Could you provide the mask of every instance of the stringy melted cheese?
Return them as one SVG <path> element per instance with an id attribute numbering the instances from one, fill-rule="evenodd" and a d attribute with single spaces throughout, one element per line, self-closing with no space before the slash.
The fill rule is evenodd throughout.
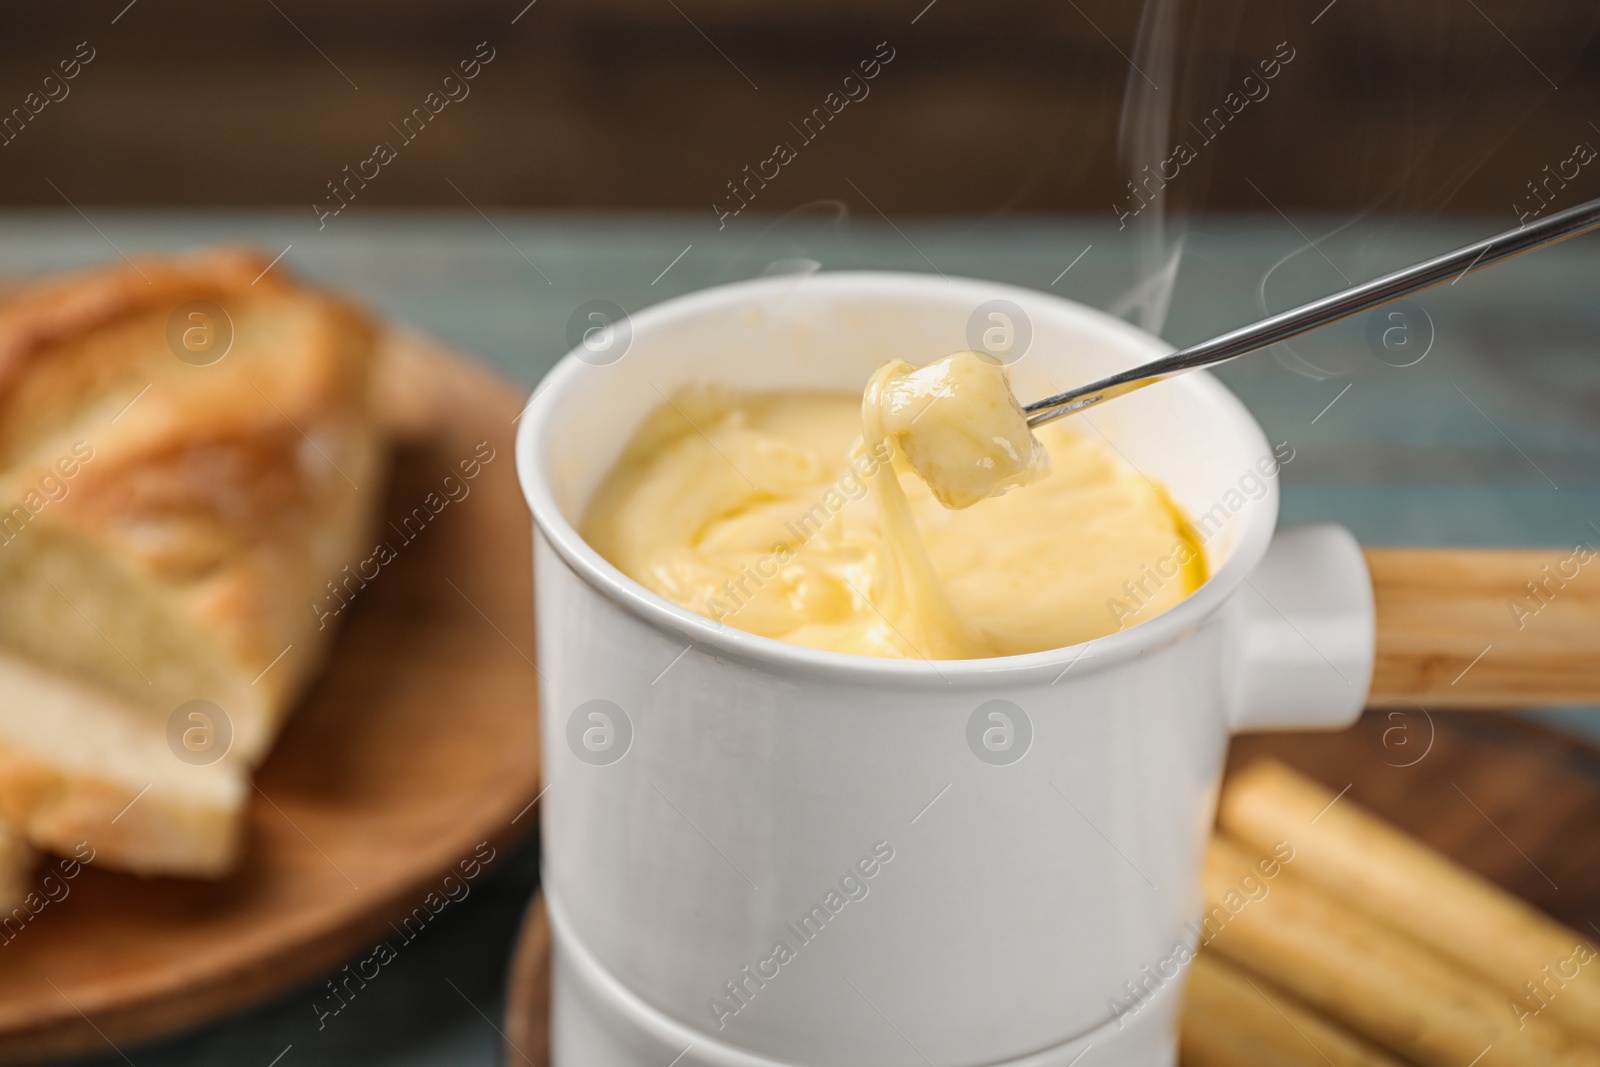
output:
<path id="1" fill-rule="evenodd" d="M 1148 619 L 1178 603 L 1205 579 L 1203 555 L 1183 518 L 1162 492 L 1093 433 L 1055 423 L 1032 435 L 999 367 L 980 354 L 961 353 L 917 370 L 897 361 L 878 370 L 863 397 L 817 392 L 737 394 L 709 385 L 681 390 L 647 418 L 596 492 L 581 526 L 584 538 L 619 570 L 670 601 L 745 631 L 815 648 L 884 657 L 958 659 L 1024 654 L 1077 644 Z"/>

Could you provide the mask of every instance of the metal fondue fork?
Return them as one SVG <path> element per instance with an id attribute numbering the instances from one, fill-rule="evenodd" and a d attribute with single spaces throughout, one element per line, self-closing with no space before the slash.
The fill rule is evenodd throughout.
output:
<path id="1" fill-rule="evenodd" d="M 1035 427 L 1186 371 L 1220 363 L 1370 309 L 1400 297 L 1530 251 L 1600 227 L 1600 199 L 1595 199 L 1267 318 L 1101 380 L 1024 406 L 1029 426 Z"/>

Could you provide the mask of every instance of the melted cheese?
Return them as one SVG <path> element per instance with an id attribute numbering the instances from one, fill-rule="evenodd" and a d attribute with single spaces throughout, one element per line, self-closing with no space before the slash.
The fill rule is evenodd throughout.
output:
<path id="1" fill-rule="evenodd" d="M 1188 596 L 1206 576 L 1201 550 L 1168 497 L 1092 432 L 1056 423 L 1031 434 L 1002 372 L 979 354 L 961 353 L 916 371 L 899 362 L 880 368 L 862 399 L 845 394 L 798 392 L 741 395 L 705 385 L 680 391 L 648 417 L 593 497 L 580 529 L 587 542 L 622 571 L 668 600 L 742 630 L 814 648 L 886 657 L 960 659 L 1038 652 L 1090 640 L 1152 617 Z"/>

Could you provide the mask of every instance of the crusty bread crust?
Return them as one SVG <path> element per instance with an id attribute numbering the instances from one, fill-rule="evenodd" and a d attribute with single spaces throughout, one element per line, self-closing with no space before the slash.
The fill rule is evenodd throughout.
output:
<path id="1" fill-rule="evenodd" d="M 222 298 L 248 287 L 264 286 L 263 292 L 291 287 L 285 273 L 261 276 L 270 261 L 255 251 L 241 249 L 218 249 L 185 257 L 145 257 L 131 263 L 115 262 L 75 273 L 46 279 L 10 294 L 0 309 L 0 398 L 4 398 L 52 344 L 96 330 L 117 319 L 146 308 L 173 307 L 190 300 Z"/>

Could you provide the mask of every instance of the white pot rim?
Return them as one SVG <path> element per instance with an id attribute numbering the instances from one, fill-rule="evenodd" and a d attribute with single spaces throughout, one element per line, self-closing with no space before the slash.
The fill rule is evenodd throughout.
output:
<path id="1" fill-rule="evenodd" d="M 1071 646 L 1015 656 L 952 660 L 903 660 L 813 649 L 753 634 L 719 623 L 665 599 L 627 576 L 588 545 L 558 507 L 541 458 L 548 422 L 574 384 L 602 370 L 568 352 L 536 388 L 521 417 L 516 443 L 518 477 L 535 522 L 553 550 L 593 589 L 638 618 L 718 656 L 777 675 L 848 679 L 852 684 L 939 689 L 991 686 L 998 674 L 1013 680 L 1103 670 L 1184 638 L 1224 605 L 1264 556 L 1276 524 L 1279 497 L 1276 480 L 1268 481 L 1268 493 L 1245 515 L 1246 527 L 1231 554 L 1197 591 L 1167 611 L 1121 631 Z M 940 293 L 974 305 L 988 299 L 1005 298 L 1022 305 L 1031 316 L 1068 315 L 1091 323 L 1142 362 L 1172 352 L 1173 346 L 1113 316 L 1048 293 L 985 280 L 888 271 L 837 271 L 810 275 L 766 277 L 717 286 L 666 300 L 630 316 L 635 346 L 658 326 L 681 319 L 728 312 L 800 286 L 854 296 Z M 1271 451 L 1263 430 L 1240 400 L 1208 372 L 1196 370 L 1151 388 L 1187 390 L 1197 403 L 1216 408 L 1255 440 L 1259 455 Z"/>

